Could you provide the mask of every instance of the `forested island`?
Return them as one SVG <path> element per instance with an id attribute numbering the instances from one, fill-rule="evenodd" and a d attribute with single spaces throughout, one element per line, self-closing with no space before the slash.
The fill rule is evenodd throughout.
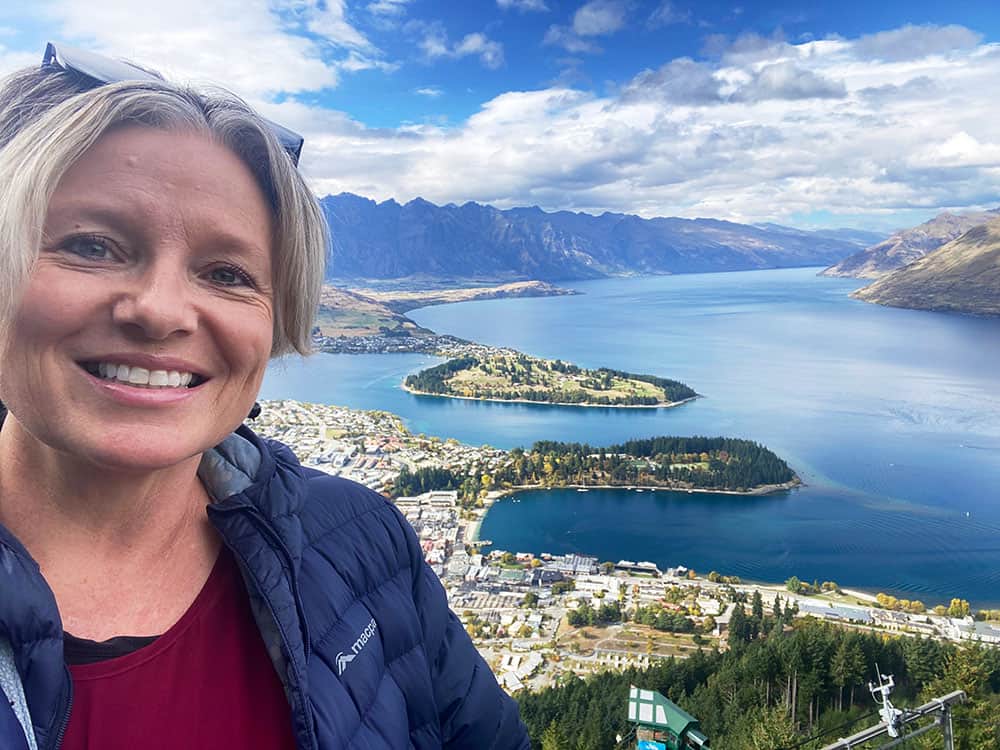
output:
<path id="1" fill-rule="evenodd" d="M 594 447 L 586 444 L 545 441 L 536 442 L 530 449 L 516 448 L 508 453 L 506 459 L 489 473 L 474 471 L 463 472 L 439 467 L 401 471 L 392 488 L 393 496 L 415 495 L 434 490 L 458 490 L 462 501 L 475 502 L 483 489 L 522 489 L 534 487 L 643 487 L 676 490 L 758 493 L 794 487 L 801 482 L 784 460 L 762 445 L 749 440 L 719 437 L 658 437 L 631 441 L 606 447 Z"/>
<path id="2" fill-rule="evenodd" d="M 627 406 L 658 407 L 673 406 L 697 397 L 697 393 L 685 384 L 656 376 L 634 374 L 608 368 L 586 369 L 558 360 L 546 360 L 510 350 L 491 349 L 483 353 L 461 356 L 407 377 L 404 382 L 405 389 L 417 394 L 488 400 L 515 401 L 584 406 Z"/>

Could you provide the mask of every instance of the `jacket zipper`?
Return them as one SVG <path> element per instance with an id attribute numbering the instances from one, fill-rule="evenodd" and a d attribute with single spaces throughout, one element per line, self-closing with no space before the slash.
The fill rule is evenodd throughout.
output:
<path id="1" fill-rule="evenodd" d="M 291 571 L 292 565 L 291 555 L 282 541 L 270 527 L 256 508 L 250 505 L 241 505 L 224 509 L 210 506 L 210 512 L 221 515 L 240 512 L 246 513 L 255 527 L 279 553 L 283 557 L 286 568 Z M 283 651 L 288 657 L 288 668 L 294 670 L 295 668 L 290 657 L 292 653 L 284 628 L 276 615 L 270 598 L 264 595 L 256 576 L 252 574 L 252 570 L 243 556 L 236 550 L 227 544 L 239 561 L 242 568 L 250 573 L 248 577 L 252 582 L 258 596 L 266 605 L 271 618 L 275 625 L 281 640 Z M 309 715 L 301 689 L 301 678 L 298 678 L 295 692 L 299 706 L 293 708 L 308 722 Z M 299 600 L 298 591 L 294 581 L 290 578 L 290 583 L 297 610 Z M 308 637 L 303 632 L 303 646 L 307 656 L 309 651 Z M 314 736 L 310 733 L 308 747 L 304 750 L 315 747 Z M 300 613 L 300 619 L 304 628 L 305 622 Z"/>
<path id="2" fill-rule="evenodd" d="M 53 750 L 58 750 L 61 746 L 68 727 L 72 709 L 73 689 L 73 684 L 71 675 L 68 667 L 64 667 L 67 687 L 67 695 L 65 705 L 59 727 L 52 745 Z"/>

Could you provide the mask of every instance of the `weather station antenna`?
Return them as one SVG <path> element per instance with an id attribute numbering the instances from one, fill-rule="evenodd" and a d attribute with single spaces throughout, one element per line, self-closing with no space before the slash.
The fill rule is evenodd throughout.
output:
<path id="1" fill-rule="evenodd" d="M 916 709 L 902 710 L 893 706 L 889 696 L 895 684 L 893 675 L 883 675 L 876 664 L 877 683 L 869 682 L 868 687 L 874 700 L 880 704 L 879 714 L 881 721 L 877 724 L 826 746 L 822 750 L 851 750 L 858 749 L 867 742 L 885 736 L 890 738 L 889 742 L 879 745 L 880 750 L 897 746 L 929 731 L 940 729 L 942 733 L 944 750 L 954 750 L 954 739 L 951 710 L 953 705 L 964 703 L 967 699 L 966 693 L 960 689 L 929 701 Z M 932 722 L 911 728 L 907 726 L 926 717 L 931 718 Z"/>
<path id="2" fill-rule="evenodd" d="M 890 738 L 899 738 L 902 725 L 903 711 L 893 706 L 889 698 L 890 693 L 895 686 L 894 677 L 891 675 L 887 676 L 881 673 L 876 662 L 876 670 L 879 680 L 877 684 L 869 681 L 868 686 L 874 700 L 881 704 L 879 714 L 886 727 L 886 732 Z"/>

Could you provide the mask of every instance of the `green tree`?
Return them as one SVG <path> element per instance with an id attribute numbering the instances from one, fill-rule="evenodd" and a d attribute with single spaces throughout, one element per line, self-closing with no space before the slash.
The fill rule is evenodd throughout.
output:
<path id="1" fill-rule="evenodd" d="M 732 612 L 728 628 L 727 642 L 730 649 L 737 650 L 747 643 L 748 639 L 748 625 L 746 616 L 742 604 L 737 603 Z"/>
<path id="2" fill-rule="evenodd" d="M 955 648 L 945 660 L 944 669 L 939 678 L 928 683 L 923 692 L 923 697 L 928 700 L 958 689 L 965 690 L 969 702 L 954 708 L 953 715 L 956 728 L 956 750 L 996 750 L 1000 745 L 1000 713 L 997 709 L 997 697 L 995 693 L 991 695 L 990 684 L 990 651 L 977 642 Z"/>
<path id="3" fill-rule="evenodd" d="M 851 689 L 849 706 L 853 704 L 855 686 L 863 681 L 865 670 L 865 659 L 858 640 L 854 633 L 842 639 L 833 655 L 830 665 L 830 675 L 833 683 L 838 689 L 838 710 L 843 710 L 843 694 L 846 687 Z"/>
<path id="4" fill-rule="evenodd" d="M 801 581 L 796 576 L 792 576 L 785 581 L 785 586 L 788 591 L 792 593 L 800 593 L 803 585 Z"/>
<path id="5" fill-rule="evenodd" d="M 542 750 L 565 750 L 571 746 L 568 737 L 560 724 L 557 720 L 553 719 L 544 732 L 541 739 Z"/>
<path id="6" fill-rule="evenodd" d="M 760 710 L 749 720 L 750 733 L 749 750 L 773 750 L 791 746 L 796 744 L 797 736 L 792 722 L 783 706 L 767 708 Z"/>
<path id="7" fill-rule="evenodd" d="M 752 615 L 760 621 L 762 622 L 764 615 L 762 598 L 760 592 L 755 589 L 752 598 Z"/>

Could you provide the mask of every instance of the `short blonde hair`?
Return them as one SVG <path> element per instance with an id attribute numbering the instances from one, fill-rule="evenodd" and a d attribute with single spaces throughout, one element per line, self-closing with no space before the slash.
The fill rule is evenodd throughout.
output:
<path id="1" fill-rule="evenodd" d="M 75 72 L 50 66 L 16 72 L 0 86 L 0 342 L 5 341 L 41 244 L 48 203 L 63 174 L 109 129 L 126 124 L 147 126 L 158 129 L 203 131 L 237 155 L 255 176 L 273 212 L 273 256 L 274 320 L 272 357 L 295 351 L 305 354 L 311 350 L 311 332 L 322 286 L 328 242 L 327 225 L 318 203 L 267 124 L 245 102 L 225 91 L 201 91 L 160 80 L 126 81 L 103 85 Z"/>

